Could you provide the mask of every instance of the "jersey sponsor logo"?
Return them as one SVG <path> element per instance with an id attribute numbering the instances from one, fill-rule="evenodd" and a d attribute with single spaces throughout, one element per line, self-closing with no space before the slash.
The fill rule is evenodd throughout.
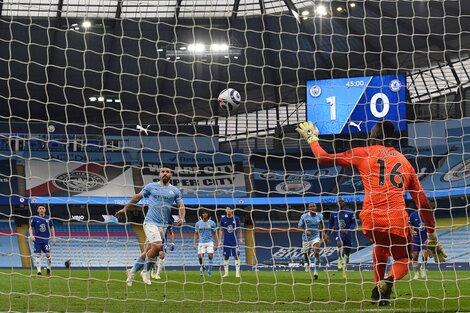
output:
<path id="1" fill-rule="evenodd" d="M 293 180 L 294 181 L 289 181 L 280 183 L 275 186 L 275 190 L 278 192 L 283 193 L 300 193 L 308 191 L 311 187 L 311 183 L 307 181 Z"/>
<path id="2" fill-rule="evenodd" d="M 40 224 L 39 227 L 39 231 L 41 232 L 45 232 L 46 230 L 46 224 Z"/>
<path id="3" fill-rule="evenodd" d="M 235 228 L 231 225 L 228 225 L 226 229 L 228 233 L 233 233 L 234 229 Z"/>
<path id="4" fill-rule="evenodd" d="M 68 173 L 64 173 L 56 176 L 53 180 L 53 185 L 62 190 L 79 193 L 98 189 L 102 187 L 107 183 L 106 179 L 102 176 L 98 174 L 90 172 L 82 171 L 75 171 Z"/>
<path id="5" fill-rule="evenodd" d="M 470 174 L 470 159 L 466 159 L 464 162 L 453 166 L 446 174 L 442 176 L 442 180 L 448 182 L 455 181 L 467 178 Z"/>

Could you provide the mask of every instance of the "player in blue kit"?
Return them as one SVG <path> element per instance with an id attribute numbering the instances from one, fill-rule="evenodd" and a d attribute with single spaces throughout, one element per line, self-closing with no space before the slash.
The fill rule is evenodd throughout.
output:
<path id="1" fill-rule="evenodd" d="M 212 276 L 213 257 L 214 251 L 216 251 L 218 242 L 217 237 L 216 226 L 215 222 L 209 219 L 209 212 L 206 210 L 202 210 L 201 215 L 201 219 L 195 225 L 194 241 L 193 246 L 198 252 L 198 256 L 200 267 L 200 275 L 204 277 L 204 270 L 206 269 L 203 262 L 204 254 L 207 253 L 209 261 L 208 262 L 207 273 L 208 277 Z M 199 242 L 197 246 L 198 240 Z"/>
<path id="2" fill-rule="evenodd" d="M 41 268 L 42 267 L 41 260 L 41 253 L 44 253 L 46 256 L 46 276 L 50 278 L 51 272 L 51 256 L 49 240 L 50 240 L 54 246 L 56 242 L 55 231 L 52 220 L 50 218 L 46 213 L 46 205 L 39 205 L 37 208 L 38 216 L 34 216 L 31 218 L 29 230 L 30 238 L 34 243 L 34 252 L 36 256 L 36 262 L 37 274 L 38 276 L 42 275 Z"/>
<path id="3" fill-rule="evenodd" d="M 347 266 L 349 262 L 349 257 L 351 252 L 352 242 L 352 234 L 356 227 L 356 223 L 355 216 L 354 212 L 348 208 L 343 198 L 338 198 L 338 210 L 331 213 L 329 218 L 330 236 L 335 240 L 337 244 L 338 258 L 338 270 L 343 270 L 343 277 L 346 277 Z"/>
<path id="4" fill-rule="evenodd" d="M 314 256 L 313 266 L 314 270 L 314 278 L 318 280 L 318 274 L 317 267 L 320 263 L 320 250 L 321 236 L 324 229 L 323 214 L 317 212 L 317 207 L 315 203 L 308 204 L 309 212 L 304 213 L 301 217 L 299 221 L 298 226 L 302 232 L 302 251 L 304 255 L 305 261 L 305 271 L 309 273 L 311 264 L 310 259 L 310 255 L 313 248 Z"/>
<path id="5" fill-rule="evenodd" d="M 120 218 L 124 216 L 129 207 L 133 206 L 143 198 L 148 198 L 148 208 L 143 225 L 143 229 L 146 236 L 147 248 L 145 254 L 145 258 L 139 256 L 134 265 L 128 272 L 126 283 L 131 287 L 136 272 L 142 269 L 142 278 L 145 284 L 151 285 L 150 272 L 154 263 L 162 248 L 162 242 L 170 220 L 172 207 L 176 203 L 179 209 L 179 218 L 176 224 L 178 226 L 182 226 L 185 216 L 186 210 L 182 199 L 180 190 L 170 183 L 173 174 L 170 168 L 163 166 L 160 170 L 160 181 L 147 184 L 140 193 L 133 196 L 129 202 L 120 210 L 116 213 L 116 217 Z"/>
<path id="6" fill-rule="evenodd" d="M 240 226 L 240 221 L 239 217 L 234 215 L 234 209 L 228 205 L 225 210 L 226 214 L 227 215 L 223 216 L 220 222 L 219 240 L 219 246 L 223 245 L 224 265 L 224 273 L 223 277 L 228 277 L 229 273 L 229 259 L 232 255 L 235 260 L 236 277 L 239 278 L 240 276 L 240 260 L 239 256 L 240 254 L 239 247 L 243 241 L 243 235 L 242 230 Z"/>
<path id="7" fill-rule="evenodd" d="M 418 211 L 415 211 L 409 215 L 409 223 L 412 229 L 413 248 L 412 249 L 412 267 L 414 271 L 414 279 L 420 279 L 418 278 L 427 279 L 426 266 L 428 258 L 428 253 L 426 243 L 425 243 L 428 238 L 427 233 L 426 227 L 420 216 Z M 418 260 L 420 251 L 422 254 L 422 259 L 423 263 L 419 264 Z"/>

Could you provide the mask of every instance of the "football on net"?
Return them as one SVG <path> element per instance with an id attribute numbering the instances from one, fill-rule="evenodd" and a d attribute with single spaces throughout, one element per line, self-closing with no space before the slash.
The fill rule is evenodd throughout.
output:
<path id="1" fill-rule="evenodd" d="M 232 88 L 228 88 L 226 89 L 225 89 L 221 92 L 220 93 L 218 97 L 218 102 L 221 108 L 227 111 L 232 111 L 239 107 L 241 102 L 241 98 L 240 93 L 236 90 Z"/>

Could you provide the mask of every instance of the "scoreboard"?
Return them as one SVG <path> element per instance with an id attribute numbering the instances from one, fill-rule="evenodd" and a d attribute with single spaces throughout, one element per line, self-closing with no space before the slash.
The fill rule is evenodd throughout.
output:
<path id="1" fill-rule="evenodd" d="M 313 121 L 318 128 L 321 135 L 342 134 L 369 132 L 378 120 L 388 120 L 393 122 L 397 131 L 406 131 L 406 80 L 403 74 L 398 75 L 389 75 L 343 78 L 320 80 L 310 80 L 306 82 L 307 90 L 307 121 Z"/>

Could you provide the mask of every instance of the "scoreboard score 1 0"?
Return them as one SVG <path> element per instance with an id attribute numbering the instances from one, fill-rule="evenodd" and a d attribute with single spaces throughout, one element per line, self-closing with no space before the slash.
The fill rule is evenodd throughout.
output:
<path id="1" fill-rule="evenodd" d="M 406 86 L 405 75 L 401 75 L 387 75 L 330 79 L 322 80 L 310 80 L 306 82 L 307 90 L 307 120 L 315 123 L 319 130 L 321 135 L 342 134 L 369 132 L 378 120 L 388 120 L 393 122 L 397 131 L 406 131 Z"/>

